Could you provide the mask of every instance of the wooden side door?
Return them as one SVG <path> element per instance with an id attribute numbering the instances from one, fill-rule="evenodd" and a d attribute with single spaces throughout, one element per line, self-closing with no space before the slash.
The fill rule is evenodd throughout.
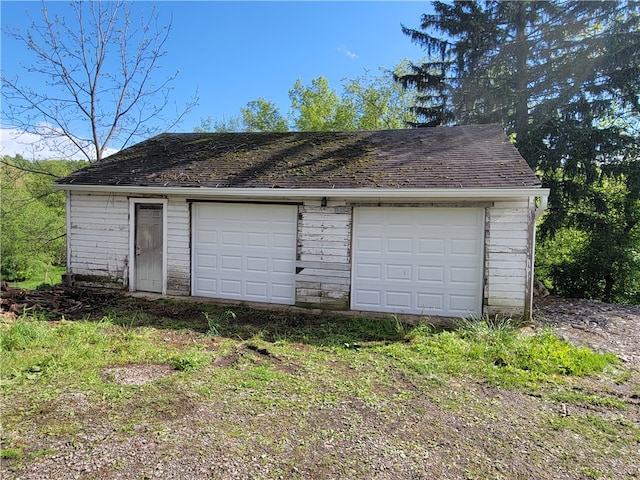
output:
<path id="1" fill-rule="evenodd" d="M 135 290 L 162 293 L 163 248 L 163 206 L 159 204 L 148 204 L 138 203 L 135 207 L 136 221 L 135 244 Z"/>

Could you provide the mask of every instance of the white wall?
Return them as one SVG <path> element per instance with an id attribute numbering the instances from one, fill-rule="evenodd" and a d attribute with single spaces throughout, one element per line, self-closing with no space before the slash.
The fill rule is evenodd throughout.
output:
<path id="1" fill-rule="evenodd" d="M 501 314 L 527 316 L 530 309 L 532 265 L 531 251 L 532 245 L 532 232 L 533 219 L 532 200 L 526 198 L 519 200 L 495 202 L 493 207 L 487 208 L 486 229 L 485 262 L 485 314 L 490 315 Z"/>
<path id="2" fill-rule="evenodd" d="M 341 203 L 333 204 L 323 207 L 318 203 L 307 202 L 299 207 L 297 258 L 296 267 L 296 304 L 345 310 L 349 308 L 350 279 L 352 208 Z"/>
<path id="3" fill-rule="evenodd" d="M 69 211 L 67 238 L 68 248 L 67 269 L 69 273 L 74 274 L 79 284 L 92 284 L 108 286 L 128 286 L 129 224 L 129 206 L 127 196 L 69 192 L 67 207 Z"/>
<path id="4" fill-rule="evenodd" d="M 296 273 L 296 303 L 301 305 L 340 309 L 349 309 L 352 214 L 352 206 L 337 201 L 324 207 L 318 202 L 306 202 L 299 207 Z M 74 274 L 79 283 L 126 287 L 128 283 L 129 227 L 129 201 L 127 196 L 69 192 L 68 272 Z M 484 275 L 484 313 L 490 315 L 500 314 L 529 315 L 531 306 L 533 198 L 497 201 L 486 209 Z M 170 197 L 167 206 L 167 293 L 174 295 L 189 295 L 191 278 L 190 206 L 185 197 Z"/>
<path id="5" fill-rule="evenodd" d="M 170 197 L 168 201 L 167 214 L 167 294 L 172 295 L 190 295 L 191 270 L 190 237 L 191 230 L 190 221 L 190 206 L 185 197 Z"/>

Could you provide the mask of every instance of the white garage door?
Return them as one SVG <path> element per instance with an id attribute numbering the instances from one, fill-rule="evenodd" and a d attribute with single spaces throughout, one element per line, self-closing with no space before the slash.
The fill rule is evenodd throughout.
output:
<path id="1" fill-rule="evenodd" d="M 192 294 L 207 297 L 286 304 L 295 304 L 295 275 L 297 207 L 288 205 L 272 205 L 205 203 L 193 203 L 193 235 Z"/>
<path id="2" fill-rule="evenodd" d="M 483 208 L 378 208 L 360 207 L 354 209 L 354 228 L 351 308 L 359 310 L 446 316 L 479 316 L 481 311 L 483 264 Z"/>

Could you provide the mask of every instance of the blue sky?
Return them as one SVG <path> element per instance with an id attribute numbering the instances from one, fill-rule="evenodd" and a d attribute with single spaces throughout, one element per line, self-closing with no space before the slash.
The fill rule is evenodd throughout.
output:
<path id="1" fill-rule="evenodd" d="M 172 16 L 172 32 L 166 47 L 168 54 L 163 60 L 162 76 L 180 71 L 173 84 L 173 99 L 181 105 L 198 90 L 200 103 L 178 129 L 191 132 L 205 118 L 221 119 L 238 115 L 239 109 L 249 101 L 260 97 L 276 102 L 282 113 L 286 113 L 289 106 L 288 91 L 299 77 L 308 86 L 314 77 L 325 76 L 333 88 L 340 89 L 342 79 L 359 77 L 367 70 L 377 74 L 379 67 L 391 68 L 405 58 L 418 60 L 424 56 L 423 51 L 401 32 L 401 24 L 417 28 L 422 14 L 430 9 L 429 3 L 424 1 L 366 2 L 259 2 L 170 1 L 134 2 L 134 11 L 148 13 L 154 4 L 158 8 L 160 23 L 168 23 Z M 1 26 L 25 29 L 30 23 L 26 10 L 35 21 L 40 18 L 41 3 L 36 1 L 1 1 Z M 20 73 L 19 63 L 28 65 L 31 60 L 25 49 L 8 38 L 3 31 L 1 53 L 3 75 L 10 77 Z M 68 2 L 46 3 L 50 12 L 73 18 Z M 40 82 L 37 88 L 47 88 Z"/>

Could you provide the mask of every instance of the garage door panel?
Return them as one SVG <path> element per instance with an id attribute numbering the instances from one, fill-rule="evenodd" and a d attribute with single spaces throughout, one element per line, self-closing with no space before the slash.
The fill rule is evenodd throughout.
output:
<path id="1" fill-rule="evenodd" d="M 381 268 L 379 264 L 359 263 L 356 267 L 356 274 L 358 278 L 365 279 L 381 279 Z"/>
<path id="2" fill-rule="evenodd" d="M 267 296 L 268 292 L 268 285 L 264 282 L 254 282 L 248 281 L 246 284 L 247 291 L 246 292 L 248 296 L 252 296 L 263 297 Z"/>
<path id="3" fill-rule="evenodd" d="M 290 283 L 285 283 L 271 282 L 271 291 L 272 299 L 273 303 L 285 303 L 285 301 L 289 299 L 290 293 Z M 277 300 L 281 300 L 280 302 Z"/>
<path id="4" fill-rule="evenodd" d="M 228 271 L 238 272 L 242 271 L 242 257 L 237 256 L 221 255 L 221 262 L 220 269 Z"/>
<path id="5" fill-rule="evenodd" d="M 451 242 L 451 253 L 461 255 L 478 255 L 478 242 L 476 238 L 471 238 L 469 239 L 453 239 Z"/>
<path id="6" fill-rule="evenodd" d="M 295 263 L 293 260 L 279 259 L 273 259 L 271 273 L 276 274 L 284 274 L 288 275 L 290 272 L 295 271 Z"/>
<path id="7" fill-rule="evenodd" d="M 444 297 L 445 297 L 443 293 L 417 293 L 417 304 L 420 314 L 426 314 L 424 315 L 434 314 L 430 312 L 439 312 L 444 310 Z"/>
<path id="8" fill-rule="evenodd" d="M 380 238 L 374 237 L 360 237 L 356 239 L 357 245 L 356 245 L 359 251 L 365 253 L 369 253 L 378 254 L 382 252 L 382 242 Z"/>
<path id="9" fill-rule="evenodd" d="M 196 256 L 196 266 L 200 268 L 216 268 L 217 264 L 217 255 L 212 255 L 200 254 Z"/>
<path id="10" fill-rule="evenodd" d="M 471 295 L 450 295 L 450 310 L 464 316 L 475 314 L 476 310 L 476 306 L 475 304 L 476 300 L 475 296 Z"/>
<path id="11" fill-rule="evenodd" d="M 234 280 L 229 278 L 225 278 L 220 281 L 220 294 L 224 295 L 228 295 L 232 298 L 240 298 L 242 291 L 242 281 L 238 279 L 239 280 Z"/>
<path id="12" fill-rule="evenodd" d="M 409 254 L 413 253 L 413 239 L 409 238 L 388 238 L 386 249 L 387 253 L 392 254 Z"/>
<path id="13" fill-rule="evenodd" d="M 259 247 L 268 248 L 269 243 L 268 241 L 270 236 L 266 233 L 248 232 L 247 235 L 247 246 L 252 247 Z"/>
<path id="14" fill-rule="evenodd" d="M 203 245 L 217 245 L 218 241 L 218 237 L 217 232 L 212 231 L 208 230 L 202 230 L 197 232 L 196 237 L 196 242 Z"/>
<path id="15" fill-rule="evenodd" d="M 367 305 L 371 307 L 378 307 L 381 303 L 382 292 L 378 290 L 374 290 L 363 288 L 359 288 L 355 293 L 355 298 L 356 302 L 360 305 Z"/>
<path id="16" fill-rule="evenodd" d="M 222 231 L 221 240 L 220 245 L 227 247 L 236 247 L 242 245 L 243 236 L 241 232 L 235 231 Z"/>
<path id="17" fill-rule="evenodd" d="M 475 285 L 477 283 L 478 273 L 477 269 L 472 267 L 459 267 L 455 266 L 450 268 L 450 283 L 466 284 Z"/>
<path id="18" fill-rule="evenodd" d="M 440 283 L 444 281 L 445 270 L 444 267 L 418 266 L 418 278 L 417 276 L 418 281 L 427 282 L 435 282 Z"/>
<path id="19" fill-rule="evenodd" d="M 203 296 L 212 296 L 217 293 L 217 281 L 214 279 L 198 279 L 196 282 L 196 288 L 201 292 Z"/>
<path id="20" fill-rule="evenodd" d="M 297 207 L 285 205 L 215 204 L 193 204 L 193 286 L 193 294 L 212 297 L 289 304 L 295 304 L 295 269 L 297 214 Z"/>
<path id="21" fill-rule="evenodd" d="M 268 273 L 268 259 L 261 257 L 246 257 L 246 271 L 251 272 L 264 273 Z"/>
<path id="22" fill-rule="evenodd" d="M 484 241 L 483 208 L 447 208 L 355 207 L 354 212 L 354 243 L 352 277 L 352 309 L 407 313 L 456 316 L 481 313 L 483 250 Z"/>
<path id="23" fill-rule="evenodd" d="M 275 248 L 283 248 L 287 249 L 295 246 L 295 232 L 293 233 L 274 233 L 272 237 L 272 246 Z"/>
<path id="24" fill-rule="evenodd" d="M 386 279 L 390 280 L 413 281 L 413 267 L 410 265 L 404 265 L 388 264 L 386 271 Z"/>
<path id="25" fill-rule="evenodd" d="M 418 239 L 418 253 L 425 254 L 441 254 L 441 255 L 445 253 L 445 243 L 444 239 Z"/>
<path id="26" fill-rule="evenodd" d="M 412 299 L 410 294 L 406 292 L 398 291 L 387 291 L 385 297 L 386 302 L 386 306 L 395 309 L 407 309 L 411 308 Z"/>

